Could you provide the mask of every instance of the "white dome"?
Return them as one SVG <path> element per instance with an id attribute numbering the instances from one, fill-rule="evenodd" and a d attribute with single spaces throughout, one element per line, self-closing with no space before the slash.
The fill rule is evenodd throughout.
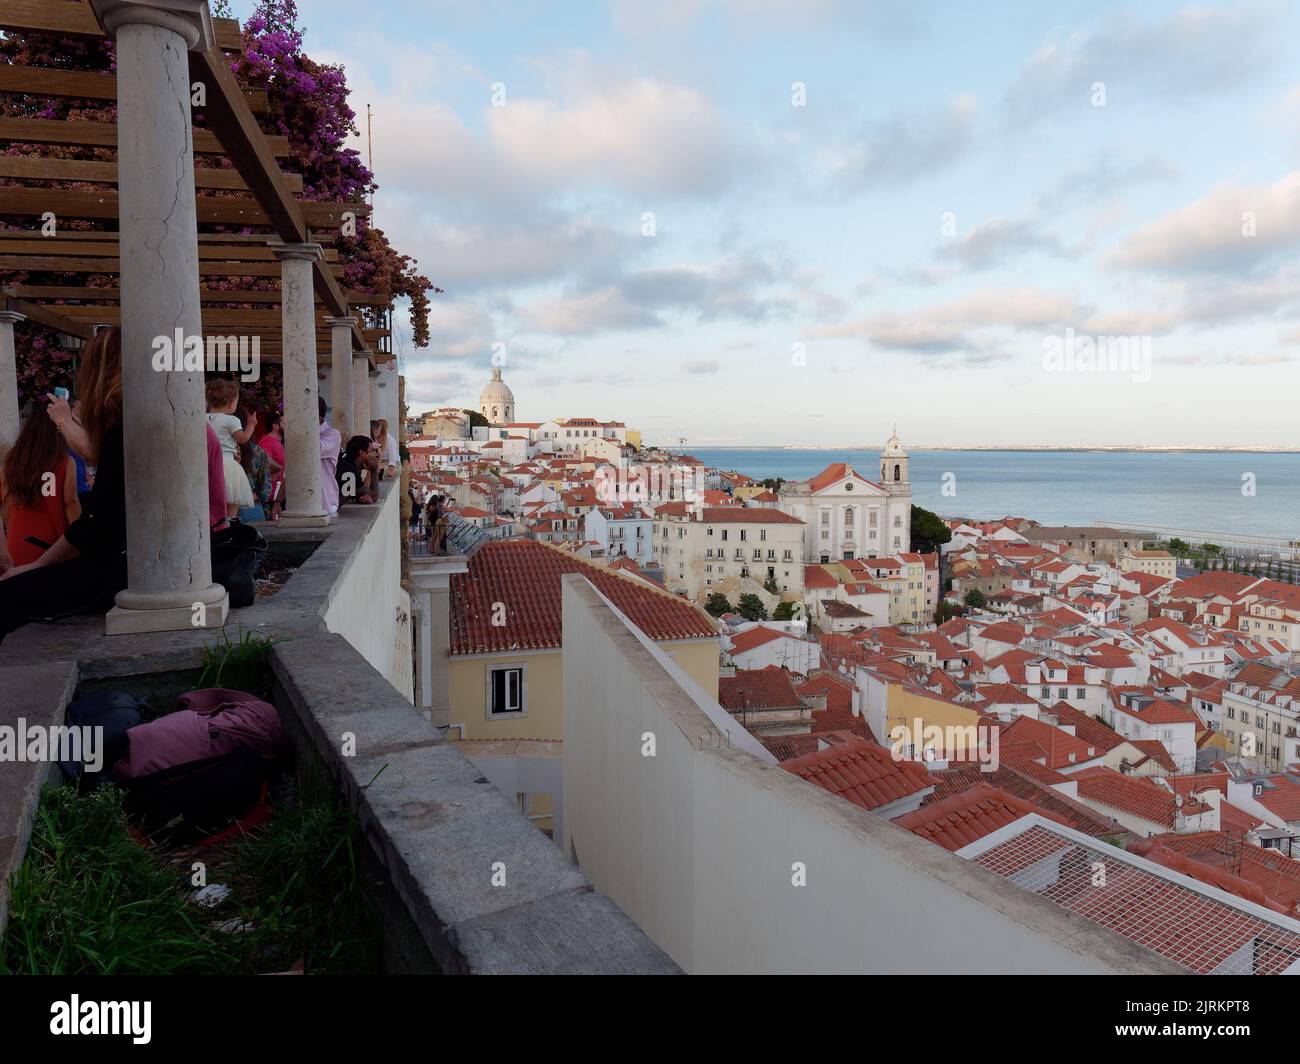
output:
<path id="1" fill-rule="evenodd" d="M 514 399 L 512 391 L 502 380 L 501 368 L 497 367 L 492 370 L 492 378 L 482 391 L 480 395 L 480 407 L 495 405 L 501 407 L 514 404 Z"/>

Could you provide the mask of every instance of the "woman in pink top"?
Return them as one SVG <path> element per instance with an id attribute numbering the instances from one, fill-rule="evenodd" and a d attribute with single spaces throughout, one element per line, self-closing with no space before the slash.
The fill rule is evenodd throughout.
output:
<path id="1" fill-rule="evenodd" d="M 216 530 L 225 527 L 227 520 L 227 511 L 224 457 L 219 438 L 211 424 L 207 424 L 207 461 L 210 529 Z"/>
<path id="2" fill-rule="evenodd" d="M 270 519 L 277 519 L 282 505 L 285 456 L 283 441 L 282 415 L 273 409 L 265 412 L 261 420 L 265 427 L 265 433 L 257 441 L 273 463 L 274 475 L 272 483 L 272 503 Z"/>
<path id="3" fill-rule="evenodd" d="M 337 513 L 339 506 L 339 487 L 336 477 L 337 465 L 342 444 L 341 433 L 326 422 L 327 408 L 324 398 L 319 398 L 321 474 L 321 494 L 322 506 L 327 514 L 332 515 Z"/>

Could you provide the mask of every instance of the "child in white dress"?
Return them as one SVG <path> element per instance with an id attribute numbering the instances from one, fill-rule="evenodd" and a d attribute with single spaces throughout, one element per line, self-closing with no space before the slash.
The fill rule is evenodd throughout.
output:
<path id="1" fill-rule="evenodd" d="M 242 424 L 234 414 L 239 402 L 239 384 L 232 380 L 217 378 L 207 382 L 205 388 L 207 404 L 207 417 L 221 444 L 226 487 L 227 518 L 234 518 L 240 509 L 254 504 L 252 488 L 247 475 L 237 457 L 237 448 L 251 438 L 255 427 L 251 413 L 248 424 Z"/>

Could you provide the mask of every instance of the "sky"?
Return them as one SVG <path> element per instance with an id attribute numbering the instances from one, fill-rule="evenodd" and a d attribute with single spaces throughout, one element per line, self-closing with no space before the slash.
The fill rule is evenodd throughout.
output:
<path id="1" fill-rule="evenodd" d="M 365 153 L 365 105 L 372 105 L 376 222 L 444 293 L 433 297 L 430 347 L 413 349 L 407 324 L 397 338 L 412 409 L 474 405 L 496 357 L 523 421 L 580 416 L 624 421 L 657 444 L 877 446 L 896 425 L 905 444 L 1300 446 L 1300 5 L 1272 0 L 1200 5 L 1160 2 L 841 3 L 836 0 L 672 0 L 542 4 L 385 0 L 362 19 L 354 2 L 299 0 L 309 55 L 346 66 Z"/>

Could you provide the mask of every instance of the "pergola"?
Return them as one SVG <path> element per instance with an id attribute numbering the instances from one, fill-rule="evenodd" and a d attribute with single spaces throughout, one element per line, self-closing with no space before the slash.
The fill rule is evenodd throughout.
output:
<path id="1" fill-rule="evenodd" d="M 268 110 L 265 92 L 240 86 L 225 54 L 242 48 L 236 21 L 212 18 L 206 0 L 0 0 L 0 30 L 115 39 L 117 74 L 0 65 L 0 92 L 116 101 L 117 124 L 0 117 L 0 137 L 14 144 L 97 148 L 96 159 L 63 159 L 38 154 L 1 157 L 0 215 L 32 217 L 34 229 L 0 231 L 0 273 L 54 273 L 116 278 L 116 287 L 16 284 L 4 287 L 0 318 L 0 447 L 13 442 L 19 426 L 13 325 L 25 319 L 72 338 L 89 339 L 97 326 L 121 324 L 123 355 L 123 412 L 128 504 L 128 584 L 107 619 L 108 633 L 222 626 L 227 615 L 227 595 L 211 580 L 203 371 L 154 368 L 158 338 L 202 338 L 203 349 L 233 337 L 258 346 L 261 360 L 282 362 L 287 500 L 281 524 L 320 527 L 330 522 L 321 504 L 317 367 L 329 374 L 335 426 L 345 435 L 369 429 L 371 368 L 390 360 L 387 329 L 365 328 L 349 307 L 359 304 L 391 313 L 390 295 L 345 291 L 335 243 L 338 230 L 369 211 L 365 204 L 303 201 L 301 176 L 280 169 L 288 138 L 263 134 L 255 116 Z M 214 288 L 232 278 L 278 278 L 278 287 Z M 76 230 L 63 225 L 74 218 L 116 224 L 116 229 Z M 199 226 L 258 230 L 253 233 L 199 233 Z M 50 187 L 50 182 L 88 183 L 92 190 Z M 191 109 L 204 115 L 205 128 L 192 128 Z M 41 222 L 54 215 L 54 235 L 44 236 Z"/>

